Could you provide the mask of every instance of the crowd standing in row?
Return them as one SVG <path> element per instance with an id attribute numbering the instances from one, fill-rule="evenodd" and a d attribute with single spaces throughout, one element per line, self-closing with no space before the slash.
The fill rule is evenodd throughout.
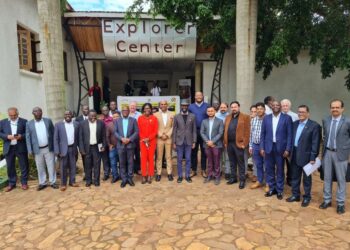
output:
<path id="1" fill-rule="evenodd" d="M 101 116 L 87 106 L 82 106 L 82 114 L 74 120 L 72 111 L 65 111 L 63 120 L 54 125 L 50 119 L 43 117 L 41 108 L 37 107 L 33 109 L 34 120 L 28 121 L 18 116 L 18 111 L 15 107 L 7 109 L 9 118 L 0 121 L 0 136 L 4 142 L 4 153 L 7 163 L 9 186 L 4 190 L 8 192 L 15 188 L 17 180 L 15 165 L 16 156 L 20 163 L 22 190 L 28 189 L 28 154 L 33 155 L 37 167 L 39 184 L 37 190 L 41 190 L 49 186 L 55 189 L 60 187 L 56 184 L 55 155 L 60 161 L 61 191 L 65 191 L 68 183 L 73 187 L 79 187 L 75 180 L 78 151 L 81 154 L 84 168 L 85 187 L 100 186 L 100 166 L 103 162 L 103 180 L 107 181 L 112 174 L 111 184 L 121 180 L 121 187 L 134 186 L 133 177 L 135 173 L 142 175 L 142 184 L 151 183 L 154 177 L 157 182 L 161 181 L 162 165 L 166 165 L 168 181 L 173 181 L 172 148 L 177 152 L 177 183 L 181 183 L 184 178 L 189 184 L 197 174 L 198 158 L 198 150 L 201 149 L 200 160 L 201 173 L 205 183 L 213 182 L 218 186 L 223 172 L 229 186 L 239 182 L 238 188 L 243 189 L 246 185 L 248 155 L 251 155 L 254 163 L 252 189 L 264 188 L 266 198 L 276 195 L 279 200 L 283 199 L 285 180 L 292 188 L 292 195 L 286 199 L 287 203 L 301 201 L 301 180 L 303 181 L 304 193 L 301 205 L 305 207 L 309 205 L 311 198 L 312 177 L 305 174 L 302 167 L 309 163 L 314 164 L 318 156 L 321 142 L 321 126 L 310 118 L 309 106 L 303 105 L 298 106 L 297 114 L 291 111 L 291 102 L 286 99 L 280 102 L 269 96 L 250 108 L 250 115 L 240 112 L 240 102 L 234 101 L 229 105 L 225 103 L 213 107 L 205 103 L 201 92 L 196 92 L 194 103 L 190 104 L 182 100 L 180 113 L 175 114 L 169 111 L 167 101 L 160 101 L 158 113 L 152 114 L 153 106 L 148 102 L 142 106 L 141 113 L 136 110 L 137 102 L 132 102 L 118 111 L 116 102 L 111 102 L 109 107 L 103 107 Z M 350 153 L 350 119 L 343 115 L 344 107 L 343 101 L 336 99 L 330 102 L 330 115 L 323 120 L 323 148 L 322 159 L 324 175 L 323 203 L 318 207 L 325 209 L 331 206 L 333 171 L 337 180 L 337 213 L 341 214 L 345 212 L 346 187 L 346 175 Z M 185 158 L 185 173 L 181 164 Z M 49 176 L 47 184 L 46 171 Z M 288 170 L 285 175 L 285 164 Z"/>

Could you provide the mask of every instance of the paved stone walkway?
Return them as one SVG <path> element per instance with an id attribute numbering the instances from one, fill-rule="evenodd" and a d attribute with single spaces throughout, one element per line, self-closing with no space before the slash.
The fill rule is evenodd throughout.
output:
<path id="1" fill-rule="evenodd" d="M 66 192 L 48 188 L 40 192 L 36 191 L 37 182 L 31 182 L 29 191 L 23 191 L 19 188 L 9 193 L 0 192 L 0 249 L 138 249 L 142 250 L 153 249 L 189 249 L 193 250 L 210 249 L 350 249 L 350 205 L 349 198 L 346 205 L 347 211 L 344 215 L 337 215 L 334 206 L 324 211 L 317 208 L 322 199 L 322 184 L 316 175 L 314 179 L 313 200 L 308 208 L 301 208 L 299 203 L 290 204 L 275 197 L 265 199 L 263 190 L 238 189 L 238 185 L 228 186 L 223 182 L 217 187 L 213 183 L 203 184 L 203 177 L 195 177 L 192 184 L 168 182 L 164 173 L 161 182 L 142 185 L 138 176 L 135 187 L 120 188 L 120 182 L 113 185 L 109 182 L 102 183 L 100 188 L 85 188 L 78 176 L 79 188 L 68 188 Z M 290 193 L 289 187 L 286 189 L 286 198 Z M 348 198 L 350 189 L 348 185 Z"/>

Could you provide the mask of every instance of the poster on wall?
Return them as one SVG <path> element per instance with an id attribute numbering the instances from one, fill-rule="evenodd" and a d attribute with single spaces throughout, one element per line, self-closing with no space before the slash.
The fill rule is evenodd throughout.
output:
<path id="1" fill-rule="evenodd" d="M 142 105 L 145 103 L 151 103 L 153 107 L 158 109 L 160 101 L 165 100 L 168 102 L 168 110 L 174 112 L 176 114 L 180 112 L 180 97 L 178 96 L 118 96 L 117 98 L 117 102 L 118 110 L 122 110 L 122 107 L 126 105 L 129 106 L 130 102 L 135 101 L 137 104 L 137 110 L 141 112 Z"/>
<path id="2" fill-rule="evenodd" d="M 187 103 L 191 103 L 191 80 L 189 79 L 180 79 L 179 82 L 179 92 L 180 100 L 185 100 L 189 102 Z"/>

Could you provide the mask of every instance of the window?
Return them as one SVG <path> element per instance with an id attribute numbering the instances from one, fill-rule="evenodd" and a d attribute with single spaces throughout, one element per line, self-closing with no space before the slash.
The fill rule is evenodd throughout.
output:
<path id="1" fill-rule="evenodd" d="M 17 25 L 18 50 L 19 62 L 20 69 L 28 70 L 29 71 L 38 73 L 42 73 L 42 63 L 40 59 L 40 42 L 38 39 L 38 35 L 19 25 Z"/>
<path id="2" fill-rule="evenodd" d="M 68 81 L 68 76 L 67 61 L 67 54 L 64 50 L 63 52 L 63 56 L 64 70 L 64 80 L 67 81 Z"/>

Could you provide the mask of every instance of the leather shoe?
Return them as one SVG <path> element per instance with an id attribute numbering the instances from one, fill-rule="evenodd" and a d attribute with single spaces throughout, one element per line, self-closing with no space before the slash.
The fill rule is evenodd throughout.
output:
<path id="1" fill-rule="evenodd" d="M 236 179 L 232 179 L 232 178 L 225 184 L 230 185 L 234 184 L 238 182 Z"/>
<path id="2" fill-rule="evenodd" d="M 301 204 L 302 207 L 307 207 L 310 203 L 310 199 L 303 199 L 302 203 Z"/>
<path id="3" fill-rule="evenodd" d="M 191 171 L 191 175 L 190 176 L 191 178 L 197 176 L 197 172 L 195 171 Z"/>
<path id="4" fill-rule="evenodd" d="M 37 191 L 40 191 L 46 188 L 48 186 L 46 185 L 40 185 L 37 187 Z"/>
<path id="5" fill-rule="evenodd" d="M 50 185 L 53 189 L 58 189 L 60 187 L 55 183 L 54 183 Z"/>
<path id="6" fill-rule="evenodd" d="M 21 185 L 22 190 L 28 190 L 28 188 L 29 188 L 27 184 L 22 184 L 22 187 Z M 58 189 L 58 186 L 57 187 Z"/>
<path id="7" fill-rule="evenodd" d="M 300 197 L 296 196 L 291 196 L 285 200 L 288 202 L 299 202 L 300 201 Z"/>
<path id="8" fill-rule="evenodd" d="M 328 209 L 326 208 L 331 207 L 331 202 L 326 203 L 328 202 L 322 202 L 324 203 L 320 204 L 319 208 L 322 209 Z"/>
<path id="9" fill-rule="evenodd" d="M 270 197 L 277 194 L 277 191 L 275 190 L 269 190 L 269 191 L 265 193 L 265 197 Z"/>
<path id="10" fill-rule="evenodd" d="M 170 174 L 169 176 L 168 174 L 168 179 L 169 181 L 173 181 L 174 179 L 172 174 Z"/>
<path id="11" fill-rule="evenodd" d="M 152 177 L 150 176 L 149 175 L 147 181 L 150 185 L 152 182 Z"/>
<path id="12" fill-rule="evenodd" d="M 144 176 L 143 175 L 141 184 L 145 184 L 147 182 L 147 178 Z"/>
<path id="13" fill-rule="evenodd" d="M 155 177 L 156 182 L 159 182 L 161 179 L 161 175 L 156 175 L 156 179 Z"/>
<path id="14" fill-rule="evenodd" d="M 208 177 L 205 170 L 203 170 L 202 169 L 201 174 L 203 178 L 207 178 Z"/>
<path id="15" fill-rule="evenodd" d="M 75 183 L 71 184 L 69 184 L 69 186 L 74 187 L 79 187 L 79 184 Z"/>
<path id="16" fill-rule="evenodd" d="M 96 187 L 100 186 L 100 184 L 101 183 L 97 182 L 94 184 Z"/>
<path id="17" fill-rule="evenodd" d="M 182 183 L 183 179 L 183 177 L 178 177 L 177 182 L 178 183 Z"/>
<path id="18" fill-rule="evenodd" d="M 127 184 L 128 182 L 130 186 L 135 186 L 135 184 L 132 179 L 128 179 L 127 182 Z"/>
<path id="19" fill-rule="evenodd" d="M 66 191 L 67 187 L 65 186 L 61 186 L 60 190 L 62 191 Z"/>
<path id="20" fill-rule="evenodd" d="M 225 180 L 230 180 L 230 174 L 225 174 Z"/>
<path id="21" fill-rule="evenodd" d="M 283 193 L 277 193 L 277 198 L 278 200 L 282 200 L 283 198 Z"/>
<path id="22" fill-rule="evenodd" d="M 103 181 L 107 181 L 109 178 L 109 176 L 104 176 L 103 179 Z"/>
<path id="23" fill-rule="evenodd" d="M 9 192 L 13 190 L 14 188 L 15 190 L 15 186 L 10 186 L 10 185 L 6 187 L 4 191 L 7 192 Z"/>
<path id="24" fill-rule="evenodd" d="M 87 184 L 89 183 L 85 184 L 86 187 L 90 187 L 91 185 L 92 184 Z"/>
<path id="25" fill-rule="evenodd" d="M 186 181 L 189 183 L 192 183 L 191 177 L 186 177 Z"/>
<path id="26" fill-rule="evenodd" d="M 244 189 L 245 185 L 245 181 L 240 181 L 239 185 L 239 189 Z"/>
<path id="27" fill-rule="evenodd" d="M 344 214 L 345 212 L 345 206 L 343 205 L 338 205 L 337 208 L 337 214 Z"/>
<path id="28" fill-rule="evenodd" d="M 124 188 L 126 186 L 127 182 L 126 181 L 122 181 L 121 186 L 120 184 L 121 188 Z"/>
<path id="29" fill-rule="evenodd" d="M 113 177 L 111 181 L 112 184 L 117 182 L 119 179 L 117 177 Z"/>

